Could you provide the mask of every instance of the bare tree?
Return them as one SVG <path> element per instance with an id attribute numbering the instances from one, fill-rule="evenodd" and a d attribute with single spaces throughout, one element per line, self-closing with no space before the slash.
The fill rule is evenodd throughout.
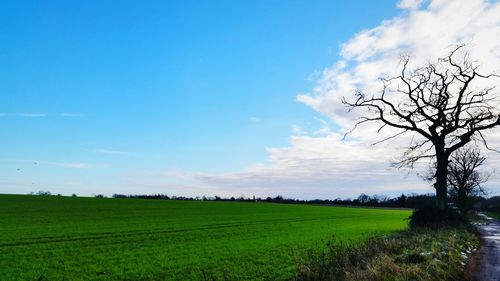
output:
<path id="1" fill-rule="evenodd" d="M 486 194 L 482 184 L 486 182 L 489 177 L 486 173 L 482 173 L 478 170 L 484 163 L 486 159 L 483 155 L 482 157 L 480 151 L 477 147 L 468 148 L 467 146 L 458 150 L 451 155 L 448 170 L 449 174 L 447 179 L 449 188 L 449 194 L 456 199 L 461 211 L 463 212 L 467 211 L 469 207 L 468 201 L 471 196 L 482 195 Z"/>
<path id="2" fill-rule="evenodd" d="M 474 81 L 500 76 L 493 74 L 484 75 L 478 72 L 478 67 L 466 54 L 457 58 L 459 51 L 465 46 L 461 45 L 456 48 L 446 57 L 438 59 L 435 64 L 430 63 L 413 71 L 408 71 L 409 57 L 403 58 L 402 69 L 398 76 L 382 79 L 383 87 L 381 93 L 368 95 L 360 91 L 356 92 L 356 98 L 353 102 L 343 97 L 342 102 L 349 107 L 349 111 L 356 109 L 365 109 L 365 114 L 348 134 L 364 123 L 375 122 L 379 125 L 378 132 L 387 127 L 397 128 L 397 133 L 383 139 L 378 143 L 407 134 L 412 134 L 412 139 L 407 149 L 403 154 L 399 165 L 412 167 L 417 161 L 426 158 L 436 163 L 434 187 L 436 191 L 437 202 L 438 208 L 445 209 L 447 202 L 447 192 L 448 162 L 451 154 L 471 141 L 476 140 L 480 141 L 489 149 L 483 132 L 500 125 L 500 113 L 493 87 L 477 89 L 470 84 Z"/>

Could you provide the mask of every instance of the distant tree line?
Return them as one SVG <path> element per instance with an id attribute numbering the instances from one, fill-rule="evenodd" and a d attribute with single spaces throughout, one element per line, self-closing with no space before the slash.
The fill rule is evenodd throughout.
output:
<path id="1" fill-rule="evenodd" d="M 205 196 L 188 197 L 180 196 L 171 196 L 164 194 L 157 194 L 147 195 L 149 194 L 136 195 L 114 194 L 112 198 L 144 199 L 161 200 L 198 201 L 244 202 L 261 202 L 291 204 L 311 204 L 318 205 L 341 206 L 375 207 L 388 208 L 409 208 L 413 209 L 433 205 L 436 199 L 434 194 L 403 194 L 393 198 L 383 195 L 372 195 L 362 194 L 353 200 L 349 198 L 345 199 L 338 198 L 334 199 L 318 199 L 306 200 L 287 198 L 280 196 L 262 198 L 253 196 L 249 197 L 239 196 L 241 197 L 226 197 L 215 196 L 211 197 Z M 480 196 L 472 196 L 468 198 L 470 205 L 473 209 L 500 212 L 500 196 L 488 198 Z M 53 195 L 48 191 L 30 192 L 31 195 L 41 195 L 48 196 Z M 95 194 L 94 197 L 99 198 L 105 198 L 106 196 L 102 194 Z M 76 194 L 72 194 L 72 197 L 76 197 Z"/>
<path id="2" fill-rule="evenodd" d="M 481 201 L 477 204 L 479 204 L 477 207 L 482 210 L 487 211 L 497 212 L 500 213 L 500 196 L 496 196 Z"/>
<path id="3" fill-rule="evenodd" d="M 150 199 L 169 200 L 203 201 L 227 201 L 250 202 L 264 202 L 290 204 L 311 204 L 322 205 L 345 206 L 379 207 L 396 208 L 415 208 L 422 205 L 431 204 L 436 201 L 434 195 L 430 194 L 421 195 L 417 194 L 413 194 L 407 195 L 403 194 L 397 197 L 391 198 L 387 196 L 379 195 L 370 196 L 365 194 L 362 194 L 355 199 L 344 199 L 338 198 L 333 200 L 329 199 L 321 199 L 305 200 L 289 198 L 285 198 L 279 195 L 275 197 L 268 197 L 264 198 L 258 197 L 243 197 L 245 196 L 225 198 L 220 196 L 208 197 L 206 196 L 198 197 L 169 196 L 164 194 L 142 195 L 135 195 L 114 194 L 112 198 Z"/>

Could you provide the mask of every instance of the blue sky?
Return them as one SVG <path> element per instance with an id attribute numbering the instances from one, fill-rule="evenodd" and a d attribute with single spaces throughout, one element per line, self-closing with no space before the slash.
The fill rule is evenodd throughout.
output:
<path id="1" fill-rule="evenodd" d="M 359 30 L 372 26 L 396 13 L 395 3 L 390 1 L 210 1 L 37 1 L 2 1 L 0 11 L 0 114 L 1 137 L 0 142 L 0 192 L 13 193 L 33 191 L 84 179 L 96 186 L 95 190 L 53 190 L 60 193 L 98 192 L 119 172 L 153 169 L 179 169 L 204 172 L 221 172 L 237 170 L 267 158 L 266 147 L 286 145 L 292 124 L 298 123 L 304 126 L 317 126 L 315 111 L 295 101 L 295 95 L 311 90 L 312 84 L 308 77 L 316 70 L 329 66 L 337 59 L 339 45 Z M 74 170 L 55 163 L 83 163 L 92 165 L 92 169 Z"/>
<path id="2" fill-rule="evenodd" d="M 432 188 L 415 176 L 390 168 L 390 162 L 404 143 L 374 147 L 369 145 L 381 136 L 363 131 L 354 139 L 342 140 L 343 133 L 350 128 L 349 117 L 338 97 L 352 95 L 355 88 L 365 88 L 374 84 L 375 75 L 393 69 L 400 55 L 409 54 L 421 60 L 439 58 L 447 48 L 461 40 L 475 40 L 474 53 L 485 66 L 499 67 L 500 59 L 496 52 L 500 47 L 496 34 L 500 27 L 500 5 L 498 1 L 473 0 L 329 1 L 291 1 L 1 1 L 0 7 L 0 193 L 25 193 L 42 190 L 65 194 L 159 193 L 188 196 L 277 196 L 304 198 L 354 197 L 361 193 L 395 195 L 412 192 L 433 192 Z M 500 192 L 500 179 L 491 178 L 493 192 Z M 500 134 L 492 136 L 493 146 L 500 147 Z M 496 156 L 490 166 L 500 165 Z"/>

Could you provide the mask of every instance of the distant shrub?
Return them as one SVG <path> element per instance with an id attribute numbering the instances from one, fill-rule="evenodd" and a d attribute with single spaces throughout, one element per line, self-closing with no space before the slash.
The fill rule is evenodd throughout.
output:
<path id="1" fill-rule="evenodd" d="M 50 196 L 51 194 L 51 192 L 47 191 L 39 190 L 41 191 L 39 191 L 35 194 L 45 196 Z"/>
<path id="2" fill-rule="evenodd" d="M 442 227 L 459 226 L 464 226 L 468 225 L 468 221 L 458 210 L 451 208 L 447 208 L 446 210 L 442 210 L 438 209 L 436 205 L 428 205 L 414 211 L 410 218 L 410 227 L 429 227 L 435 229 Z"/>

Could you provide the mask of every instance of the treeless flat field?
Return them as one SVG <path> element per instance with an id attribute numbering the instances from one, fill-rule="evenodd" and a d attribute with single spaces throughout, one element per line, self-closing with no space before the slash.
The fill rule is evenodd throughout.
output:
<path id="1" fill-rule="evenodd" d="M 0 195 L 0 280 L 200 280 L 212 278 L 234 280 L 282 280 L 293 277 L 297 261 L 310 249 L 321 249 L 334 237 L 335 241 L 360 241 L 374 235 L 379 235 L 406 228 L 410 210 L 372 209 L 262 203 L 152 200 L 92 198 L 22 195 Z"/>

